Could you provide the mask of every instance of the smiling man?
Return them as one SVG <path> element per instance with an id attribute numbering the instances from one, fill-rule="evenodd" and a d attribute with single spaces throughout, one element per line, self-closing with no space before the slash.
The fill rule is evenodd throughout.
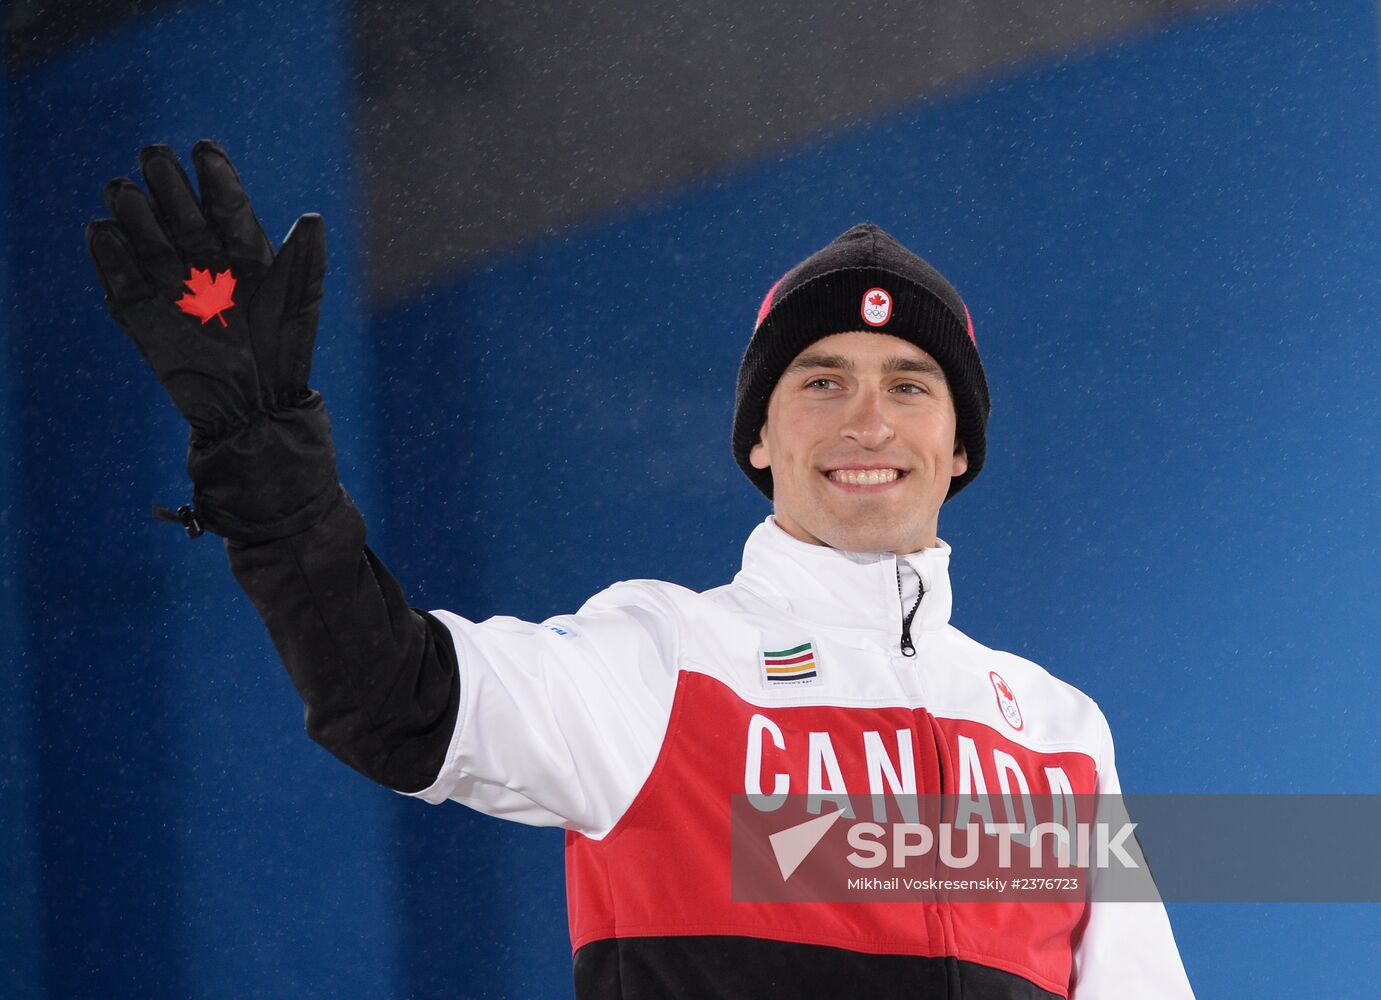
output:
<path id="1" fill-rule="evenodd" d="M 770 470 L 777 525 L 799 540 L 846 550 L 909 553 L 935 544 L 939 509 L 953 479 L 963 475 L 968 465 L 964 443 L 957 433 L 954 409 L 943 370 L 924 350 L 888 334 L 853 332 L 826 336 L 788 365 L 771 397 L 760 441 L 750 449 L 749 461 L 755 470 Z"/>
<path id="2" fill-rule="evenodd" d="M 1191 996 L 1161 904 L 1054 902 L 737 902 L 733 894 L 731 804 L 796 794 L 813 802 L 850 795 L 980 795 L 989 788 L 1056 797 L 1118 791 L 1110 733 L 1094 702 L 1021 657 L 985 648 L 950 625 L 949 547 L 936 536 L 939 511 L 982 468 L 989 398 L 967 309 L 951 285 L 875 226 L 856 226 L 789 272 L 767 295 L 739 371 L 733 455 L 775 510 L 750 533 L 735 580 L 702 594 L 658 579 L 616 582 L 573 613 L 532 622 L 417 609 L 368 545 L 362 516 L 338 481 L 324 399 L 307 385 L 326 262 L 322 219 L 303 215 L 275 254 L 223 149 L 204 140 L 192 150 L 200 196 L 170 148 L 147 147 L 139 158 L 147 192 L 119 177 L 103 193 L 112 217 L 92 223 L 86 238 L 110 308 L 192 427 L 188 459 L 195 500 L 174 515 L 194 538 L 206 529 L 224 538 L 232 572 L 255 604 L 304 703 L 309 735 L 354 769 L 395 790 L 435 803 L 450 801 L 521 823 L 564 827 L 575 990 L 578 998 L 818 997 L 1129 1000 Z"/>

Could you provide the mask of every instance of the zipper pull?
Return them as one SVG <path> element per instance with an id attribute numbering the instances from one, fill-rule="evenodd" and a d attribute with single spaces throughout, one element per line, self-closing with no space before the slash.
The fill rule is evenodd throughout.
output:
<path id="1" fill-rule="evenodd" d="M 199 520 L 194 506 L 189 504 L 182 505 L 175 512 L 160 504 L 155 504 L 153 515 L 156 519 L 181 524 L 189 537 L 194 539 L 204 534 L 204 529 Z"/>
<path id="2" fill-rule="evenodd" d="M 903 656 L 914 657 L 916 653 L 913 641 L 910 632 L 910 627 L 924 595 L 924 586 L 918 576 L 918 596 L 910 611 L 903 615 L 900 646 Z M 901 580 L 900 559 L 896 563 L 899 600 L 904 600 Z"/>

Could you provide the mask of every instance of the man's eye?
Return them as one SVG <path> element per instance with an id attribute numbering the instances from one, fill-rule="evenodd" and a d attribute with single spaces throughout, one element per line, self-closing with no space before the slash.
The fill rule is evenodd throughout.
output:
<path id="1" fill-rule="evenodd" d="M 923 394 L 928 391 L 925 387 L 914 383 L 902 383 L 895 387 L 904 394 Z"/>
<path id="2" fill-rule="evenodd" d="M 824 387 L 836 387 L 838 384 L 834 379 L 825 377 L 817 377 L 806 383 L 806 388 L 811 388 L 819 386 Z"/>

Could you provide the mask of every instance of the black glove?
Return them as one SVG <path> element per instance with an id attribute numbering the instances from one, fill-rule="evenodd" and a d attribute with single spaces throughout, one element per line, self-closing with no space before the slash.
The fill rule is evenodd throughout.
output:
<path id="1" fill-rule="evenodd" d="M 138 156 L 149 198 L 127 177 L 107 183 L 102 196 L 113 218 L 91 222 L 85 236 L 113 318 L 126 331 L 191 427 L 188 467 L 194 486 L 194 506 L 179 511 L 190 535 L 200 534 L 200 526 L 240 542 L 264 541 L 305 530 L 325 516 L 340 495 L 328 419 L 320 394 L 307 389 L 321 299 L 326 257 L 324 225 L 319 214 L 305 214 L 296 221 L 277 256 L 250 205 L 236 172 L 218 143 L 202 139 L 191 152 L 202 196 L 199 201 L 173 150 L 164 145 L 147 146 Z"/>

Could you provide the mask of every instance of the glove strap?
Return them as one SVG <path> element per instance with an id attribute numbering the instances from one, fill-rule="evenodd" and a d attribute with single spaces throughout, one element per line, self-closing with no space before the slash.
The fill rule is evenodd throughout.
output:
<path id="1" fill-rule="evenodd" d="M 195 507 L 189 504 L 182 505 L 175 512 L 160 504 L 155 504 L 153 515 L 156 519 L 181 524 L 189 537 L 194 539 L 204 534 L 204 529 L 197 515 Z"/>
<path id="2" fill-rule="evenodd" d="M 320 393 L 313 391 L 297 406 L 256 412 L 249 423 L 226 438 L 208 442 L 193 437 L 189 445 L 188 468 L 194 487 L 191 507 L 178 520 L 188 528 L 193 521 L 206 531 L 243 544 L 256 544 L 296 534 L 321 521 L 341 497 L 331 440 L 329 419 Z"/>

